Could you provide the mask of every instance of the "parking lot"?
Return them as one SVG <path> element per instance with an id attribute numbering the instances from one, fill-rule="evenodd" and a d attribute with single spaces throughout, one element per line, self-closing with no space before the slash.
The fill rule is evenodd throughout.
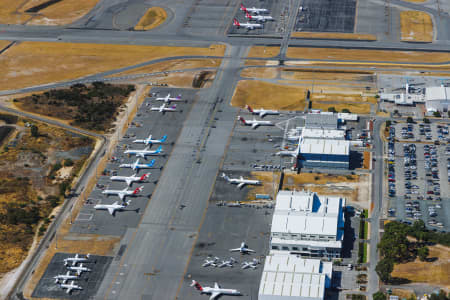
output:
<path id="1" fill-rule="evenodd" d="M 389 191 L 391 198 L 389 212 L 390 216 L 411 223 L 416 220 L 423 220 L 430 229 L 443 230 L 448 230 L 450 226 L 448 218 L 450 214 L 450 207 L 447 201 L 450 197 L 448 172 L 450 153 L 450 147 L 445 144 L 448 137 L 448 125 L 439 123 L 427 124 L 412 124 L 400 123 L 392 126 L 391 133 L 402 142 L 390 143 L 389 148 L 388 175 Z"/>
<path id="2" fill-rule="evenodd" d="M 122 236 L 128 228 L 133 228 L 137 226 L 149 199 L 156 186 L 159 177 L 181 129 L 195 97 L 195 90 L 186 89 L 154 88 L 150 91 L 156 96 L 147 98 L 141 106 L 123 138 L 121 138 L 114 154 L 107 166 L 103 176 L 99 178 L 96 186 L 73 223 L 70 231 L 77 233 L 113 235 Z M 122 211 L 117 211 L 114 216 L 110 215 L 107 210 L 95 210 L 94 205 L 99 204 L 111 204 L 117 201 L 121 202 L 117 195 L 106 195 L 101 193 L 106 190 L 122 190 L 128 185 L 124 182 L 111 181 L 110 177 L 114 175 L 125 176 L 140 176 L 146 173 L 152 173 L 145 182 L 135 182 L 128 189 L 133 190 L 141 186 L 145 188 L 138 194 L 124 200 L 132 200 L 128 207 Z M 155 159 L 153 167 L 134 171 L 130 168 L 119 168 L 119 164 L 134 164 L 138 157 L 122 154 L 125 149 L 143 149 L 147 146 L 132 142 L 136 139 L 146 139 L 151 134 L 153 139 L 159 139 L 167 134 L 167 140 L 162 144 L 163 154 L 155 156 L 149 156 L 145 159 L 140 158 L 139 163 L 148 164 Z M 155 101 L 155 97 L 164 97 L 169 93 L 174 97 L 180 95 L 188 101 L 177 102 L 177 111 L 163 113 L 149 110 L 154 106 L 161 106 L 162 101 Z M 158 146 L 153 145 L 151 150 L 155 150 Z"/>

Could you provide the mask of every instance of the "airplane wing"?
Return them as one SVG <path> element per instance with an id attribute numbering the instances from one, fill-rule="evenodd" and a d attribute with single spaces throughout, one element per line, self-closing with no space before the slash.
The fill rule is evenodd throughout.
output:
<path id="1" fill-rule="evenodd" d="M 118 195 L 121 200 L 123 201 L 125 194 L 123 193 L 119 193 Z"/>
<path id="2" fill-rule="evenodd" d="M 219 289 L 220 287 L 217 282 L 215 282 L 214 287 L 215 289 Z"/>
<path id="3" fill-rule="evenodd" d="M 251 127 L 253 128 L 251 129 L 256 129 L 256 126 L 257 128 L 259 124 L 257 123 L 253 123 Z"/>
<path id="4" fill-rule="evenodd" d="M 262 118 L 268 113 L 266 112 L 260 112 L 259 116 Z"/>
<path id="5" fill-rule="evenodd" d="M 237 185 L 238 188 L 242 188 L 246 183 L 244 182 L 242 182 Z"/>
<path id="6" fill-rule="evenodd" d="M 229 249 L 230 252 L 238 252 L 242 249 L 240 248 L 236 248 L 232 249 Z"/>
<path id="7" fill-rule="evenodd" d="M 250 252 L 254 252 L 256 251 L 248 248 L 245 248 L 245 251 Z"/>
<path id="8" fill-rule="evenodd" d="M 126 180 L 125 180 L 128 186 L 130 186 L 132 184 L 132 180 L 130 178 L 126 178 Z"/>
<path id="9" fill-rule="evenodd" d="M 212 293 L 209 299 L 209 300 L 213 300 L 217 298 L 220 294 L 219 292 L 216 292 Z"/>
<path id="10" fill-rule="evenodd" d="M 111 207 L 108 207 L 108 211 L 112 216 L 114 213 L 115 209 Z"/>
<path id="11" fill-rule="evenodd" d="M 72 287 L 68 287 L 66 291 L 67 295 L 68 293 L 69 295 L 72 290 Z"/>

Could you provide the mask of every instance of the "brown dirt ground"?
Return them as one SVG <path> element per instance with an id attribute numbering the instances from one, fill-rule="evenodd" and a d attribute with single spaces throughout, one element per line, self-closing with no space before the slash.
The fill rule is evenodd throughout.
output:
<path id="1" fill-rule="evenodd" d="M 397 277 L 406 278 L 414 282 L 419 282 L 429 284 L 442 286 L 443 288 L 450 289 L 450 248 L 440 245 L 428 246 L 430 252 L 429 257 L 432 258 L 434 257 L 438 259 L 433 262 L 422 262 L 417 258 L 414 262 L 410 262 L 405 264 L 396 264 L 392 273 L 392 277 Z"/>
<path id="2" fill-rule="evenodd" d="M 421 62 L 425 63 L 436 62 L 446 62 L 450 61 L 450 52 L 446 53 L 433 53 L 414 51 L 398 51 L 376 50 L 336 49 L 318 48 L 288 47 L 287 56 L 292 58 L 315 59 L 355 60 L 364 61 L 378 61 L 401 62 Z"/>
<path id="3" fill-rule="evenodd" d="M 299 87 L 274 84 L 260 81 L 246 80 L 239 81 L 231 101 L 231 106 L 241 107 L 245 107 L 246 104 L 257 107 L 263 107 L 267 109 L 294 110 L 303 110 L 305 106 L 306 89 Z"/>
<path id="4" fill-rule="evenodd" d="M 12 0 L 2 0 L 0 7 L 0 17 L 1 23 L 6 24 L 23 24 L 28 20 L 32 17 L 31 16 L 23 14 L 17 11 L 18 10 L 19 10 L 24 1 Z"/>
<path id="5" fill-rule="evenodd" d="M 312 101 L 312 109 L 320 109 L 323 111 L 328 111 L 328 107 L 333 107 L 337 110 L 336 111 L 340 112 L 344 109 L 348 109 L 351 113 L 362 114 L 369 114 L 371 110 L 370 104 L 354 103 L 327 103 L 315 101 Z"/>
<path id="6" fill-rule="evenodd" d="M 368 151 L 364 151 L 363 158 L 363 169 L 370 169 L 371 156 L 371 152 Z"/>
<path id="7" fill-rule="evenodd" d="M 319 39 L 335 39 L 358 40 L 366 40 L 373 41 L 377 40 L 377 36 L 370 34 L 347 33 L 336 33 L 316 32 L 293 32 L 290 37 L 296 38 Z"/>
<path id="8" fill-rule="evenodd" d="M 370 103 L 375 104 L 379 101 L 373 96 L 360 95 L 366 90 L 362 88 L 353 92 L 359 92 L 359 94 L 353 93 L 348 88 L 348 94 L 342 94 L 332 93 L 332 91 L 327 91 L 325 88 L 325 93 L 319 93 L 316 91 L 322 90 L 323 92 L 322 86 L 318 85 L 314 85 L 314 92 L 311 96 L 311 101 L 326 101 L 347 102 Z M 336 91 L 335 89 L 334 87 L 334 91 Z"/>
<path id="9" fill-rule="evenodd" d="M 15 89 L 36 85 L 72 79 L 127 66 L 162 57 L 185 55 L 215 55 L 220 56 L 224 55 L 225 46 L 218 45 L 208 48 L 182 47 L 151 46 L 117 45 L 37 42 L 24 42 L 10 48 L 0 56 L 0 66 L 3 71 L 3 75 L 0 79 L 0 90 Z"/>
<path id="10" fill-rule="evenodd" d="M 279 72 L 279 68 L 246 68 L 241 72 L 241 76 L 243 77 L 252 78 L 258 78 L 271 79 L 276 78 Z"/>
<path id="11" fill-rule="evenodd" d="M 320 71 L 312 69 L 305 69 L 283 68 L 281 74 L 282 79 L 295 80 L 327 80 L 342 81 L 371 82 L 374 75 L 373 72 L 361 73 L 354 71 L 347 71 L 337 72 L 333 70 L 320 70 Z"/>
<path id="12" fill-rule="evenodd" d="M 4 40 L 0 40 L 0 50 L 4 48 L 10 44 L 12 42 Z"/>
<path id="13" fill-rule="evenodd" d="M 401 41 L 418 42 L 433 42 L 433 23 L 431 17 L 428 13 L 419 11 L 400 11 L 401 27 Z"/>
<path id="14" fill-rule="evenodd" d="M 274 200 L 274 197 L 278 191 L 278 185 L 280 177 L 280 172 L 263 172 L 257 171 L 259 172 L 251 172 L 252 178 L 262 181 L 262 185 L 258 186 L 251 186 L 247 195 L 247 201 L 255 200 L 255 194 L 269 194 Z"/>
<path id="15" fill-rule="evenodd" d="M 180 73 L 169 73 L 166 77 L 165 75 L 157 76 L 151 76 L 139 78 L 139 81 L 142 81 L 144 79 L 149 82 L 161 84 L 167 84 L 171 87 L 188 88 L 193 88 L 192 84 L 195 77 L 199 72 L 182 72 Z M 202 88 L 206 88 L 210 86 L 215 77 L 216 72 L 214 71 L 206 78 L 206 82 Z"/>
<path id="16" fill-rule="evenodd" d="M 250 50 L 248 56 L 249 57 L 253 58 L 255 57 L 268 58 L 273 57 L 279 54 L 280 48 L 278 47 L 268 46 L 270 47 L 262 46 L 252 46 Z"/>
<path id="17" fill-rule="evenodd" d="M 138 23 L 134 28 L 136 30 L 150 30 L 155 28 L 162 24 L 166 19 L 167 18 L 167 14 L 165 10 L 163 8 L 159 7 L 152 7 L 147 10 L 147 11 L 144 16 L 140 19 Z"/>

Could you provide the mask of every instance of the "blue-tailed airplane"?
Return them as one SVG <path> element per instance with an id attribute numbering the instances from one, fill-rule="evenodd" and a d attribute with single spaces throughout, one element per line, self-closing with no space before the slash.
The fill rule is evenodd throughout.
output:
<path id="1" fill-rule="evenodd" d="M 139 161 L 141 159 L 137 159 L 135 163 L 131 164 L 122 164 L 118 166 L 121 168 L 130 168 L 134 170 L 142 169 L 146 169 L 153 168 L 153 167 L 155 163 L 155 159 L 153 159 L 147 164 L 140 164 Z"/>
<path id="2" fill-rule="evenodd" d="M 124 151 L 124 154 L 128 154 L 135 155 L 138 157 L 139 157 L 145 158 L 145 156 L 154 155 L 158 155 L 162 153 L 163 152 L 161 144 L 156 150 L 149 150 L 149 146 L 142 150 L 128 150 Z"/>
<path id="3" fill-rule="evenodd" d="M 135 143 L 142 143 L 148 145 L 156 144 L 160 144 L 164 143 L 167 139 L 167 135 L 165 135 L 160 139 L 152 139 L 152 135 L 149 135 L 149 137 L 145 139 L 137 139 L 132 142 Z"/>

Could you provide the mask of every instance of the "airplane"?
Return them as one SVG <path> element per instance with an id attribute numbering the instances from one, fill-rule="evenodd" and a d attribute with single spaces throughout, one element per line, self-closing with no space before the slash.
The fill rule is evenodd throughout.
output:
<path id="1" fill-rule="evenodd" d="M 131 164 L 122 164 L 118 166 L 121 168 L 130 168 L 134 170 L 151 168 L 153 167 L 155 163 L 155 159 L 153 159 L 147 164 L 140 164 L 139 161 L 141 159 L 137 159 L 135 163 Z"/>
<path id="2" fill-rule="evenodd" d="M 254 23 L 241 23 L 236 20 L 238 19 L 234 19 L 233 23 L 234 25 L 235 26 L 239 28 L 242 27 L 246 28 L 248 30 L 252 30 L 258 28 L 263 28 L 263 26 L 262 24 Z"/>
<path id="3" fill-rule="evenodd" d="M 128 201 L 122 204 L 118 204 L 120 203 L 117 201 L 112 204 L 98 204 L 93 207 L 97 210 L 108 210 L 109 213 L 114 216 L 115 212 L 115 211 L 119 211 L 125 209 L 131 202 L 132 201 Z"/>
<path id="4" fill-rule="evenodd" d="M 79 276 L 77 275 L 70 275 L 70 271 L 66 271 L 68 272 L 65 274 L 60 274 L 56 276 L 52 277 L 55 279 L 55 283 L 58 283 L 60 279 L 61 280 L 64 285 L 67 281 L 68 280 L 75 280 L 79 278 Z"/>
<path id="5" fill-rule="evenodd" d="M 299 153 L 299 151 L 300 145 L 298 145 L 296 149 L 292 150 L 283 150 L 279 151 L 274 155 L 281 156 L 288 156 L 297 157 Z"/>
<path id="6" fill-rule="evenodd" d="M 240 10 L 244 12 L 257 13 L 255 14 L 267 13 L 268 11 L 268 9 L 262 8 L 256 8 L 254 7 L 250 8 L 246 8 L 241 2 L 241 6 Z"/>
<path id="7" fill-rule="evenodd" d="M 260 185 L 261 183 L 262 182 L 258 180 L 254 180 L 244 179 L 241 175 L 240 178 L 230 178 L 224 173 L 222 173 L 222 177 L 230 183 L 233 184 L 237 184 L 237 188 L 241 188 L 245 185 L 247 184 L 254 185 Z"/>
<path id="8" fill-rule="evenodd" d="M 143 176 L 135 176 L 138 174 L 136 173 L 132 176 L 114 176 L 110 177 L 110 180 L 115 181 L 125 181 L 129 187 L 130 186 L 131 186 L 133 182 L 142 182 L 146 180 L 151 174 L 152 173 L 148 173 L 141 175 Z"/>
<path id="9" fill-rule="evenodd" d="M 160 154 L 163 150 L 161 145 L 155 150 L 149 150 L 149 146 L 142 150 L 128 150 L 124 151 L 124 154 L 129 154 L 133 155 L 133 154 L 139 157 L 145 158 L 145 156 L 150 155 L 156 155 Z"/>
<path id="10" fill-rule="evenodd" d="M 90 254 L 87 254 L 86 257 L 81 257 L 77 254 L 76 253 L 75 257 L 71 257 L 67 258 L 64 259 L 64 265 L 68 265 L 71 261 L 72 262 L 72 266 L 76 265 L 79 262 L 87 262 L 89 260 Z"/>
<path id="11" fill-rule="evenodd" d="M 245 269 L 249 268 L 256 269 L 257 267 L 257 265 L 261 262 L 257 259 L 255 258 L 250 262 L 244 262 L 242 263 L 242 267 L 240 268 Z"/>
<path id="12" fill-rule="evenodd" d="M 251 113 L 257 115 L 262 118 L 267 115 L 276 115 L 280 114 L 280 112 L 276 110 L 266 110 L 262 108 L 260 109 L 253 109 L 248 105 L 246 105 L 246 109 Z"/>
<path id="13" fill-rule="evenodd" d="M 245 120 L 243 117 L 239 116 L 238 115 L 238 120 L 240 120 L 244 125 L 251 126 L 253 130 L 254 129 L 255 129 L 259 126 L 271 126 L 275 125 L 270 121 L 268 121 L 256 120 L 255 118 L 252 120 Z"/>
<path id="14" fill-rule="evenodd" d="M 80 264 L 80 266 L 67 266 L 67 269 L 71 271 L 75 271 L 78 275 L 81 275 L 82 272 L 91 272 L 91 270 L 89 268 L 85 267 L 83 267 L 83 264 Z"/>
<path id="15" fill-rule="evenodd" d="M 167 107 L 165 102 L 160 107 L 156 107 L 152 106 L 151 109 L 151 111 L 157 111 L 163 113 L 168 112 L 166 111 L 171 112 L 176 111 L 176 105 L 170 106 L 172 107 Z"/>
<path id="16" fill-rule="evenodd" d="M 248 248 L 246 244 L 244 243 L 246 242 L 242 242 L 240 248 L 237 248 L 231 249 L 228 251 L 235 252 L 239 252 L 244 254 L 252 252 L 252 253 L 256 252 L 253 250 Z"/>
<path id="17" fill-rule="evenodd" d="M 77 289 L 75 290 L 80 290 L 84 289 L 80 286 L 74 284 L 74 280 L 73 282 L 72 280 L 70 284 L 59 284 L 60 287 L 64 289 L 64 288 L 67 289 L 66 292 L 68 294 L 70 294 L 72 290 Z"/>
<path id="18" fill-rule="evenodd" d="M 246 18 L 250 21 L 264 22 L 268 21 L 272 21 L 274 20 L 272 16 L 267 16 L 257 15 L 253 16 L 248 13 L 248 11 L 246 11 L 245 14 L 246 14 Z"/>
<path id="19" fill-rule="evenodd" d="M 205 259 L 205 263 L 201 265 L 203 266 L 202 267 L 214 266 L 215 268 L 217 265 L 217 263 L 219 259 L 218 257 L 214 257 L 214 258 L 210 260 L 209 258 Z"/>
<path id="20" fill-rule="evenodd" d="M 116 195 L 123 201 L 126 196 L 129 196 L 136 195 L 144 189 L 144 185 L 133 190 L 128 190 L 128 187 L 122 190 L 106 190 L 102 192 L 103 194 L 112 195 Z"/>
<path id="21" fill-rule="evenodd" d="M 220 268 L 227 266 L 230 267 L 233 267 L 233 263 L 235 263 L 235 259 L 231 257 L 229 260 L 224 260 L 219 264 L 216 266 Z"/>
<path id="22" fill-rule="evenodd" d="M 142 143 L 148 145 L 156 144 L 160 144 L 165 142 L 167 138 L 167 135 L 165 135 L 160 139 L 152 139 L 152 135 L 149 135 L 149 137 L 145 139 L 137 139 L 132 142 L 135 143 Z"/>
<path id="23" fill-rule="evenodd" d="M 221 295 L 230 295 L 234 296 L 234 295 L 238 296 L 242 294 L 238 290 L 232 289 L 224 289 L 219 286 L 217 282 L 214 283 L 214 287 L 202 287 L 197 281 L 193 280 L 191 286 L 193 286 L 202 294 L 209 294 L 211 295 L 209 299 L 209 300 L 213 300 L 217 298 Z"/>
<path id="24" fill-rule="evenodd" d="M 176 101 L 184 101 L 181 98 L 181 94 L 174 98 L 169 97 L 171 96 L 170 93 L 165 97 L 160 97 L 156 98 L 156 101 L 164 101 L 164 103 L 168 103 Z"/>

